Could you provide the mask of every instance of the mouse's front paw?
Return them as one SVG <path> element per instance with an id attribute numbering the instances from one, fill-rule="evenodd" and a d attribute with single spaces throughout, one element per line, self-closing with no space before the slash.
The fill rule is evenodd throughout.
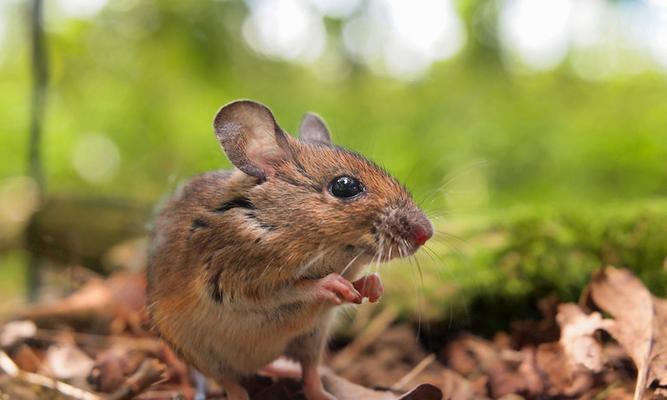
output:
<path id="1" fill-rule="evenodd" d="M 373 273 L 373 274 L 362 277 L 352 283 L 355 288 L 360 294 L 362 298 L 368 298 L 371 303 L 377 302 L 380 298 L 384 292 L 384 288 L 380 277 L 377 273 Z"/>
<path id="2" fill-rule="evenodd" d="M 317 281 L 318 294 L 318 298 L 325 301 L 329 301 L 337 305 L 339 305 L 345 302 L 360 304 L 363 297 L 355 288 L 352 283 L 338 274 L 332 273 Z"/>

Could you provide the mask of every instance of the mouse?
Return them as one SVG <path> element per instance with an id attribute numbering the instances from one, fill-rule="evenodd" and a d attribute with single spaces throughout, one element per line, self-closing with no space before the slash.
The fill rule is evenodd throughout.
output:
<path id="1" fill-rule="evenodd" d="M 164 341 L 186 362 L 221 385 L 230 400 L 247 400 L 249 395 L 240 382 L 283 356 L 300 363 L 304 396 L 309 400 L 335 400 L 324 387 L 318 370 L 333 320 L 341 306 L 359 304 L 363 301 L 377 302 L 383 294 L 382 281 L 377 273 L 364 274 L 366 267 L 413 254 L 433 236 L 433 226 L 405 186 L 383 169 L 363 156 L 332 143 L 330 131 L 322 118 L 314 113 L 305 113 L 296 137 L 282 130 L 269 107 L 251 100 L 238 100 L 222 106 L 214 117 L 213 128 L 216 139 L 234 168 L 203 173 L 184 183 L 161 208 L 154 222 L 147 271 L 147 307 L 154 327 Z"/>

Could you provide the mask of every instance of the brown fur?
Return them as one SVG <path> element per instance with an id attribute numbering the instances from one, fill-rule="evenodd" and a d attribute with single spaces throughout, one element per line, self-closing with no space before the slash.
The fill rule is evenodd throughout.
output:
<path id="1" fill-rule="evenodd" d="M 156 221 L 149 270 L 149 307 L 154 323 L 162 335 L 185 359 L 208 375 L 221 380 L 251 373 L 285 352 L 301 361 L 318 362 L 333 307 L 313 298 L 311 283 L 333 272 L 342 273 L 351 281 L 373 257 L 388 258 L 412 253 L 419 246 L 410 246 L 404 235 L 414 223 L 429 231 L 430 223 L 416 207 L 406 189 L 379 167 L 358 154 L 330 145 L 325 125 L 319 120 L 305 122 L 308 140 L 300 141 L 283 132 L 265 107 L 257 104 L 237 102 L 222 108 L 215 121 L 219 140 L 231 159 L 241 170 L 209 172 L 193 178 L 166 204 Z M 333 179 L 344 175 L 356 177 L 367 189 L 354 200 L 333 197 L 327 188 Z"/>

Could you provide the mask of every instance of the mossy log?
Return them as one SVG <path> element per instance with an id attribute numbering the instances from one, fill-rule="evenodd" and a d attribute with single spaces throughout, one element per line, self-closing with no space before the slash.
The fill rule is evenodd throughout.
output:
<path id="1" fill-rule="evenodd" d="M 152 207 L 144 204 L 122 199 L 55 197 L 51 197 L 45 201 L 42 207 L 32 217 L 26 229 L 25 247 L 33 255 L 69 265 L 78 264 L 99 272 L 103 272 L 102 257 L 110 248 L 119 243 L 148 233 Z"/>

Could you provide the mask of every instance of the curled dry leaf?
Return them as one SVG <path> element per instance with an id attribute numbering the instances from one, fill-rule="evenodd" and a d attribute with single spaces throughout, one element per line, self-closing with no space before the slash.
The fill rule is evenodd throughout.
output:
<path id="1" fill-rule="evenodd" d="M 3 326 L 0 332 L 0 346 L 7 347 L 12 345 L 21 340 L 34 336 L 37 331 L 37 327 L 34 322 L 27 320 L 18 320 L 9 322 Z"/>
<path id="2" fill-rule="evenodd" d="M 86 377 L 93 366 L 94 362 L 91 358 L 74 344 L 64 343 L 50 346 L 46 354 L 45 364 L 42 364 L 44 368 L 48 369 L 50 375 L 56 378 L 66 380 L 78 379 Z"/>
<path id="3" fill-rule="evenodd" d="M 112 394 L 107 397 L 107 400 L 127 400 L 132 399 L 143 392 L 152 385 L 164 379 L 166 369 L 165 365 L 161 363 L 158 360 L 149 358 L 144 360 L 137 370 L 124 383 L 121 387 Z"/>
<path id="4" fill-rule="evenodd" d="M 638 278 L 626 269 L 618 269 L 609 267 L 602 270 L 595 275 L 590 285 L 590 294 L 595 304 L 614 318 L 613 323 L 607 323 L 605 328 L 619 343 L 630 356 L 637 367 L 638 375 L 634 398 L 638 400 L 642 398 L 647 387 L 658 388 L 667 387 L 667 307 L 664 300 L 654 298 Z"/>
<path id="5" fill-rule="evenodd" d="M 135 372 L 145 357 L 145 354 L 125 347 L 116 346 L 109 349 L 98 354 L 93 366 L 87 376 L 87 381 L 97 392 L 109 393 L 118 389 L 129 375 Z"/>
<path id="6" fill-rule="evenodd" d="M 599 372 L 603 366 L 603 350 L 601 345 L 594 336 L 595 332 L 606 327 L 605 326 L 614 322 L 603 319 L 599 313 L 595 312 L 589 315 L 585 314 L 578 305 L 571 303 L 563 303 L 558 308 L 557 321 L 561 328 L 561 336 L 559 341 L 567 356 L 572 368 L 583 367 L 594 372 Z"/>
<path id="7" fill-rule="evenodd" d="M 377 400 L 438 400 L 442 399 L 442 392 L 435 386 L 428 384 L 422 384 L 417 386 L 403 395 L 398 395 L 391 391 L 374 390 L 353 383 L 331 373 L 327 373 L 323 375 L 323 382 L 326 388 L 339 400 L 354 400 L 358 399 Z"/>
<path id="8" fill-rule="evenodd" d="M 562 396 L 570 398 L 578 398 L 592 387 L 594 382 L 592 374 L 586 371 L 574 371 L 569 367 L 566 356 L 561 345 L 556 342 L 541 344 L 537 347 L 535 357 L 536 367 L 544 379 L 544 394 L 555 397 Z"/>

